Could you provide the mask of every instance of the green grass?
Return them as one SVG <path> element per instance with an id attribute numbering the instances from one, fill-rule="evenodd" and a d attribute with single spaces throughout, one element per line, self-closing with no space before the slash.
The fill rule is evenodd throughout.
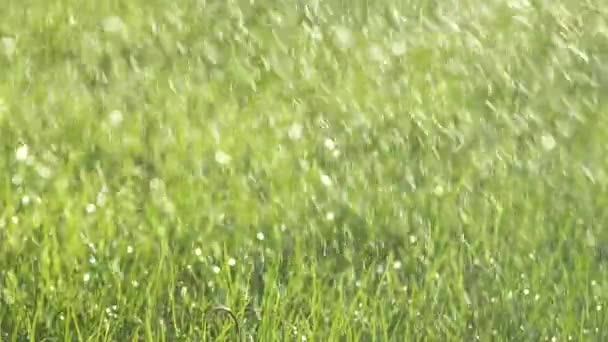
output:
<path id="1" fill-rule="evenodd" d="M 0 341 L 172 341 L 235 340 L 236 326 L 208 309 L 220 305 L 229 307 L 235 315 L 244 340 L 267 341 L 608 341 L 608 210 L 608 7 L 602 0 L 526 1 L 337 1 L 189 0 L 175 1 L 8 1 L 0 2 L 0 238 Z"/>

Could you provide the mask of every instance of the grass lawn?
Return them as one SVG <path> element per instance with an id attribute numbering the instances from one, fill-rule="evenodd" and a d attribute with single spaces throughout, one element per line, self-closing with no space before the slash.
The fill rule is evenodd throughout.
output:
<path id="1" fill-rule="evenodd" d="M 193 341 L 210 340 L 247 341 L 608 341 L 608 6 L 603 0 L 514 0 L 396 1 L 330 0 L 28 1 L 0 1 L 0 341 Z"/>

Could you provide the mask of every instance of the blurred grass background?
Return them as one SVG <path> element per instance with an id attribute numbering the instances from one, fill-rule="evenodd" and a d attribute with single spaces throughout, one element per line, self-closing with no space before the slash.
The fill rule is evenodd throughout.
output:
<path id="1" fill-rule="evenodd" d="M 0 338 L 9 341 L 235 340 L 235 328 L 230 322 L 204 319 L 209 306 L 228 305 L 235 313 L 244 336 L 260 341 L 517 340 L 605 340 L 608 242 L 606 234 L 607 137 L 608 43 L 608 7 L 600 1 L 356 1 L 124 1 L 86 2 L 71 0 L 52 1 L 6 1 L 0 3 L 0 172 L 6 176 L 0 179 Z"/>

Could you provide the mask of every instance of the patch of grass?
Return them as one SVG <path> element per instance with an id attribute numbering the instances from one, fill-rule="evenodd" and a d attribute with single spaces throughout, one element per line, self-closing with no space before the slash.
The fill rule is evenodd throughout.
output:
<path id="1" fill-rule="evenodd" d="M 119 1 L 92 2 L 60 1 L 1 2 L 0 39 L 0 192 L 0 339 L 8 341 L 165 341 L 234 340 L 237 333 L 232 319 L 206 319 L 209 307 L 229 306 L 243 337 L 261 341 L 546 340 L 605 340 L 608 244 L 606 207 L 608 112 L 608 7 L 600 1 L 370 1 Z"/>

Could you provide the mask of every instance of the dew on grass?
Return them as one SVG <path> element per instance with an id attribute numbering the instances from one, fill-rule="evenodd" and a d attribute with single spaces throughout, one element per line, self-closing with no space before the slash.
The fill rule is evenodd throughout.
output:
<path id="1" fill-rule="evenodd" d="M 354 38 L 351 30 L 344 26 L 338 25 L 333 28 L 334 38 L 334 44 L 341 49 L 344 50 L 351 48 L 354 44 Z"/>
<path id="2" fill-rule="evenodd" d="M 326 174 L 322 173 L 320 176 L 320 180 L 323 185 L 327 187 L 331 186 L 332 185 L 332 181 L 330 177 Z"/>
<path id="3" fill-rule="evenodd" d="M 139 282 L 137 280 L 133 280 L 132 279 L 131 284 L 134 288 L 138 288 L 139 286 Z"/>
<path id="4" fill-rule="evenodd" d="M 35 166 L 35 170 L 38 175 L 42 178 L 44 179 L 48 179 L 51 177 L 52 173 L 51 169 L 45 165 L 41 163 L 36 163 Z"/>
<path id="5" fill-rule="evenodd" d="M 26 161 L 29 155 L 29 149 L 28 145 L 24 144 L 22 144 L 17 148 L 15 152 L 15 156 L 16 160 L 21 162 Z"/>
<path id="6" fill-rule="evenodd" d="M 215 160 L 218 164 L 222 165 L 226 165 L 230 163 L 232 161 L 232 157 L 226 153 L 222 151 L 217 151 L 215 154 Z"/>
<path id="7" fill-rule="evenodd" d="M 327 138 L 324 140 L 324 144 L 325 148 L 331 151 L 335 150 L 336 149 L 336 145 L 335 141 L 329 138 Z"/>
<path id="8" fill-rule="evenodd" d="M 88 272 L 84 274 L 83 276 L 83 280 L 86 284 L 87 283 L 90 281 L 91 277 L 90 272 L 89 274 Z"/>
<path id="9" fill-rule="evenodd" d="M 90 264 L 95 264 L 97 261 L 95 257 L 91 255 L 88 260 Z"/>
<path id="10" fill-rule="evenodd" d="M 122 123 L 123 119 L 123 115 L 121 111 L 117 110 L 113 110 L 108 114 L 108 118 L 111 125 L 115 127 L 119 126 Z"/>
<path id="11" fill-rule="evenodd" d="M 195 248 L 194 253 L 197 257 L 200 257 L 202 255 L 202 251 L 201 248 Z"/>
<path id="12" fill-rule="evenodd" d="M 23 183 L 23 179 L 21 175 L 17 174 L 15 176 L 14 174 L 12 178 L 11 179 L 11 183 L 16 186 L 18 186 L 22 184 Z"/>
<path id="13" fill-rule="evenodd" d="M 315 25 L 309 30 L 309 32 L 310 38 L 313 40 L 318 42 L 322 40 L 323 38 L 323 34 L 319 26 Z"/>
<path id="14" fill-rule="evenodd" d="M 220 273 L 221 269 L 219 266 L 215 265 L 212 268 L 212 272 L 216 274 Z"/>
<path id="15" fill-rule="evenodd" d="M 369 49 L 368 53 L 371 60 L 377 63 L 380 63 L 385 64 L 387 60 L 387 58 L 386 54 L 384 50 L 380 45 L 376 44 L 372 44 Z"/>
<path id="16" fill-rule="evenodd" d="M 334 212 L 331 212 L 331 211 L 326 214 L 326 220 L 329 221 L 334 221 L 335 217 L 335 216 Z"/>
<path id="17" fill-rule="evenodd" d="M 116 312 L 117 310 L 117 306 L 115 305 L 110 306 L 112 307 L 107 307 L 105 310 L 106 313 L 108 317 L 116 319 L 118 316 Z"/>
<path id="18" fill-rule="evenodd" d="M 21 201 L 22 205 L 26 206 L 30 204 L 30 197 L 26 195 L 22 197 Z"/>
<path id="19" fill-rule="evenodd" d="M 96 209 L 96 205 L 92 203 L 88 203 L 85 208 L 85 209 L 88 214 L 92 214 L 95 213 Z"/>
<path id="20" fill-rule="evenodd" d="M 551 134 L 545 134 L 541 136 L 541 144 L 543 148 L 547 151 L 553 150 L 555 148 L 556 144 L 556 142 L 554 138 Z"/>
<path id="21" fill-rule="evenodd" d="M 265 236 L 262 232 L 258 232 L 256 235 L 257 240 L 262 241 L 264 241 L 265 237 Z"/>
<path id="22" fill-rule="evenodd" d="M 2 51 L 6 56 L 10 58 L 14 55 L 16 51 L 16 47 L 17 43 L 15 38 L 9 37 L 3 37 L 1 38 L 0 39 L 0 46 L 2 47 Z"/>
<path id="23" fill-rule="evenodd" d="M 597 306 L 596 304 L 596 311 L 602 311 L 602 305 L 598 304 Z"/>
<path id="24" fill-rule="evenodd" d="M 302 138 L 303 134 L 303 127 L 301 124 L 297 123 L 293 123 L 289 128 L 287 133 L 289 138 L 294 141 L 300 140 Z"/>
<path id="25" fill-rule="evenodd" d="M 396 270 L 400 270 L 402 267 L 402 262 L 397 260 L 393 262 L 393 269 Z"/>
<path id="26" fill-rule="evenodd" d="M 125 25 L 123 21 L 120 17 L 116 16 L 111 16 L 104 18 L 102 21 L 102 30 L 108 33 L 119 33 L 124 32 L 125 28 Z"/>
<path id="27" fill-rule="evenodd" d="M 165 186 L 163 181 L 161 179 L 157 178 L 154 178 L 150 180 L 149 185 L 150 190 L 154 192 L 162 192 L 165 190 Z"/>
<path id="28" fill-rule="evenodd" d="M 406 52 L 406 45 L 404 41 L 396 41 L 392 43 L 390 48 L 393 55 L 397 57 L 399 57 L 405 54 Z"/>
<path id="29" fill-rule="evenodd" d="M 106 195 L 105 193 L 100 191 L 97 195 L 96 198 L 96 203 L 95 203 L 98 207 L 102 207 L 105 204 L 106 200 Z"/>
<path id="30" fill-rule="evenodd" d="M 130 245 L 128 245 L 127 248 L 127 254 L 132 254 L 134 250 L 134 248 Z"/>
<path id="31" fill-rule="evenodd" d="M 19 218 L 16 216 L 12 216 L 11 218 L 11 222 L 16 225 L 17 224 L 19 223 Z"/>
<path id="32" fill-rule="evenodd" d="M 236 265 L 236 261 L 235 259 L 231 257 L 231 258 L 228 259 L 228 265 L 232 267 L 234 267 Z"/>
<path id="33" fill-rule="evenodd" d="M 415 244 L 417 241 L 417 237 L 415 235 L 411 235 L 410 234 L 409 239 L 410 244 Z"/>
<path id="34" fill-rule="evenodd" d="M 441 197 L 445 192 L 445 190 L 443 186 L 441 185 L 437 185 L 433 190 L 433 194 L 434 194 L 439 197 Z"/>

